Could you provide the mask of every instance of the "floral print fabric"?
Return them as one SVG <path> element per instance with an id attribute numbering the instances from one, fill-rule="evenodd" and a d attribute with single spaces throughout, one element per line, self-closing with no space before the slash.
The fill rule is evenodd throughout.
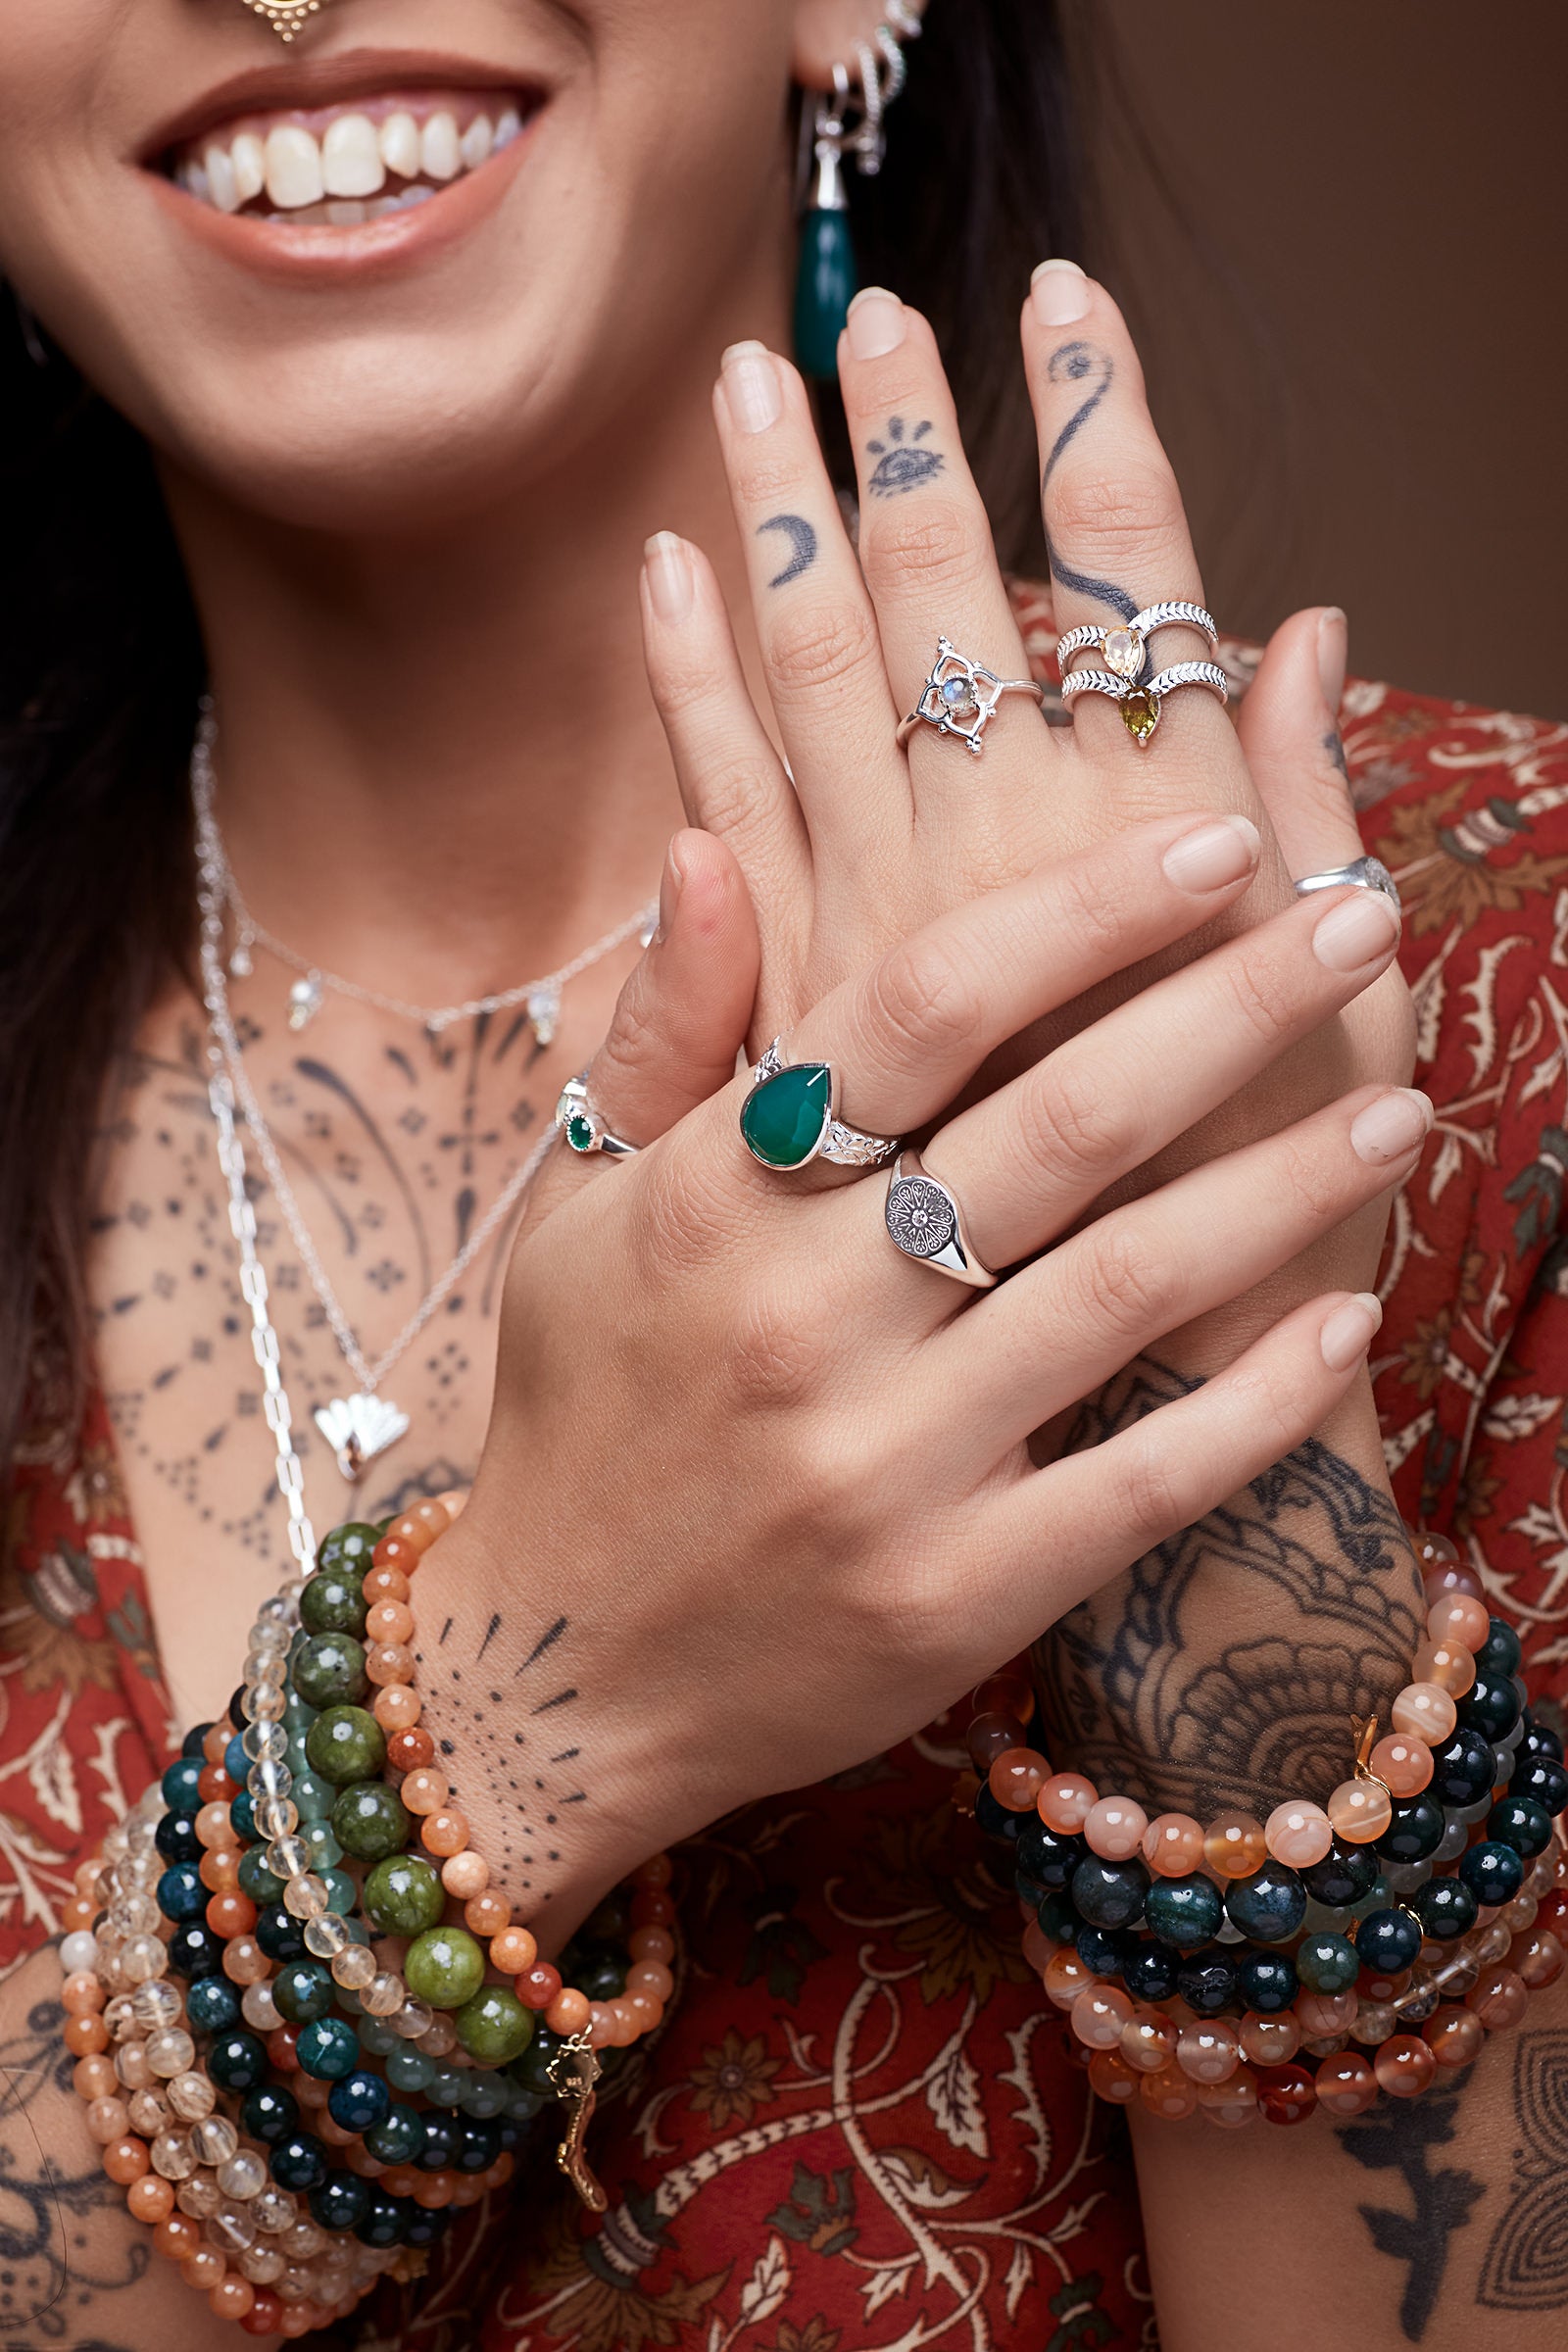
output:
<path id="1" fill-rule="evenodd" d="M 596 2124 L 594 2155 L 611 2200 L 602 2220 L 564 2200 L 546 2157 L 522 2228 L 481 2208 L 444 2242 L 428 2278 L 347 2333 L 429 2352 L 480 2343 L 487 2352 L 918 2352 L 1018 2343 L 1059 2352 L 1154 2341 L 1134 2180 L 1120 2119 L 1096 2106 L 1018 1950 L 1016 1916 L 948 1797 L 962 1749 L 956 1718 L 824 1787 L 769 1800 L 714 1828 L 682 1853 L 683 1984 L 656 2047 L 636 2051 Z M 1419 1080 L 1438 1108 L 1431 1145 L 1396 1205 L 1380 1286 L 1388 1308 L 1372 1366 L 1395 1494 L 1408 1519 L 1450 1533 L 1523 1635 L 1535 1688 L 1560 1701 L 1568 1666 L 1568 728 L 1351 682 L 1342 712 L 1347 760 L 1366 842 L 1397 875 L 1407 907 L 1401 958 L 1419 1010 Z M 71 1431 L 44 1394 L 18 1470 L 0 1602 L 0 1965 L 52 1934 L 75 1864 L 168 1755 L 175 1739 L 102 1399 Z M 1038 676 L 1054 682 L 1049 598 L 1025 585 L 1014 596 Z M 1256 655 L 1224 642 L 1220 655 L 1243 692 Z"/>

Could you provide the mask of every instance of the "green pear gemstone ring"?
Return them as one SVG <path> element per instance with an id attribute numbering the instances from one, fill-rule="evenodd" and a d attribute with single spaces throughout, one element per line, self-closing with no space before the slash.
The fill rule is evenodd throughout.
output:
<path id="1" fill-rule="evenodd" d="M 612 1133 L 601 1116 L 588 1101 L 585 1071 L 565 1084 L 558 1101 L 554 1122 L 571 1151 L 582 1155 L 600 1152 L 612 1157 L 634 1156 L 641 1148 Z"/>
<path id="2" fill-rule="evenodd" d="M 879 1166 L 899 1152 L 901 1141 L 858 1132 L 836 1117 L 834 1074 L 829 1064 L 819 1061 L 788 1062 L 776 1038 L 754 1067 L 752 1088 L 740 1111 L 741 1136 L 754 1159 L 776 1172 L 794 1172 L 819 1157 L 837 1165 L 865 1169 Z"/>

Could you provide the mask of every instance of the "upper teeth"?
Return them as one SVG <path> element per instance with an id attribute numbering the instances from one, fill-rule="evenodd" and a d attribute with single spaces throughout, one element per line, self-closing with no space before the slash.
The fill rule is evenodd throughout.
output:
<path id="1" fill-rule="evenodd" d="M 476 168 L 518 136 L 522 123 L 517 107 L 507 103 L 494 118 L 476 113 L 460 135 L 455 113 L 442 107 L 420 122 L 408 110 L 393 111 L 376 123 L 367 114 L 348 112 L 334 117 L 321 137 L 295 123 L 276 123 L 264 139 L 252 130 L 207 142 L 199 161 L 188 157 L 177 173 L 181 186 L 222 212 L 232 213 L 264 192 L 276 211 L 293 212 L 320 205 L 323 198 L 362 199 L 378 195 L 390 176 L 403 183 L 418 180 L 445 183 Z"/>

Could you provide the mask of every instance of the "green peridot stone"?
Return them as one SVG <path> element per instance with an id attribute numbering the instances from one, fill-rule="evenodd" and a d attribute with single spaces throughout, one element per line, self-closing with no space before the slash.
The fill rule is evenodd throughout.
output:
<path id="1" fill-rule="evenodd" d="M 363 1577 L 372 1564 L 371 1555 L 383 1532 L 373 1524 L 349 1522 L 331 1530 L 322 1540 L 318 1550 L 318 1572 L 337 1571 L 349 1576 Z"/>
<path id="2" fill-rule="evenodd" d="M 385 1736 L 371 1713 L 355 1705 L 332 1705 L 319 1714 L 308 1734 L 306 1745 L 311 1768 L 320 1778 L 340 1788 L 380 1774 L 385 1762 Z"/>
<path id="3" fill-rule="evenodd" d="M 372 1781 L 353 1785 L 339 1792 L 331 1814 L 331 1834 L 346 1852 L 358 1859 L 373 1863 L 403 1852 L 410 1841 L 410 1816 L 397 1794 L 382 1782 Z"/>
<path id="4" fill-rule="evenodd" d="M 526 2048 L 534 2031 L 534 2016 L 509 1987 L 488 1984 L 455 2013 L 453 2025 L 461 2045 L 483 2066 L 498 2067 L 509 2065 Z"/>
<path id="5" fill-rule="evenodd" d="M 363 1635 L 368 1611 L 362 1589 L 364 1576 L 370 1563 L 368 1551 L 362 1562 L 338 1568 L 321 1567 L 308 1580 L 300 1596 L 300 1619 L 309 1634 L 329 1633 Z"/>
<path id="6" fill-rule="evenodd" d="M 364 1643 L 352 1637 L 331 1631 L 312 1636 L 300 1645 L 293 1659 L 293 1684 L 300 1696 L 311 1706 L 320 1708 L 358 1701 L 368 1690 Z"/>
<path id="7" fill-rule="evenodd" d="M 740 1122 L 743 1139 L 754 1157 L 765 1166 L 788 1171 L 807 1163 L 820 1144 L 831 1117 L 831 1072 L 825 1063 L 808 1062 L 784 1069 L 755 1088 L 743 1105 Z"/>
<path id="8" fill-rule="evenodd" d="M 433 1865 L 419 1855 L 404 1855 L 379 1862 L 365 1878 L 364 1910 L 371 1923 L 381 1934 L 414 1937 L 440 1922 L 446 1899 L 440 1877 Z"/>
<path id="9" fill-rule="evenodd" d="M 471 2002 L 484 1981 L 485 1961 L 482 1947 L 466 1930 L 443 1925 L 430 1928 L 412 1942 L 404 1960 L 404 1977 L 410 1991 L 439 2010 L 457 2010 Z"/>
<path id="10" fill-rule="evenodd" d="M 594 1139 L 594 1130 L 592 1122 L 584 1113 L 577 1111 L 566 1120 L 565 1133 L 567 1144 L 575 1152 L 584 1153 L 590 1150 Z"/>

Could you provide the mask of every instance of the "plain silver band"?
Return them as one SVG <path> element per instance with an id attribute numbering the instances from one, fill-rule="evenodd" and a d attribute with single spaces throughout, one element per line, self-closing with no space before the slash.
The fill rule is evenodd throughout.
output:
<path id="1" fill-rule="evenodd" d="M 912 1261 L 979 1291 L 994 1287 L 999 1277 L 982 1263 L 969 1243 L 960 1206 L 950 1188 L 923 1168 L 916 1151 L 902 1152 L 891 1172 L 884 1206 L 884 1226 L 898 1250 Z M 900 1185 L 918 1179 L 939 1194 L 950 1211 L 954 1230 L 942 1249 L 928 1253 L 909 1248 L 900 1239 L 893 1222 L 894 1205 Z"/>
<path id="2" fill-rule="evenodd" d="M 1217 663 L 1193 660 L 1172 665 L 1141 684 L 1104 670 L 1091 668 L 1073 671 L 1063 677 L 1060 691 L 1064 704 L 1083 692 L 1093 692 L 1120 702 L 1135 692 L 1152 696 L 1157 703 L 1167 694 L 1189 685 L 1202 685 L 1215 692 L 1222 703 L 1229 703 L 1229 682 L 1225 672 Z"/>
<path id="3" fill-rule="evenodd" d="M 1346 886 L 1374 891 L 1388 898 L 1402 916 L 1402 904 L 1397 886 L 1393 876 L 1381 859 L 1370 856 L 1363 856 L 1344 865 L 1305 876 L 1295 881 L 1293 887 L 1297 896 L 1302 897 L 1317 891 Z"/>
<path id="4" fill-rule="evenodd" d="M 835 1117 L 829 1119 L 824 1135 L 812 1157 L 825 1159 L 836 1165 L 865 1169 L 878 1167 L 901 1151 L 901 1139 L 881 1137 L 858 1131 Z M 791 1065 L 784 1058 L 779 1038 L 774 1040 L 761 1055 L 751 1073 L 754 1089 Z M 794 1173 L 793 1169 L 776 1172 Z"/>
<path id="5" fill-rule="evenodd" d="M 558 1100 L 554 1120 L 568 1150 L 578 1158 L 598 1153 L 616 1158 L 636 1155 L 642 1148 L 610 1132 L 601 1116 L 589 1102 L 584 1073 L 566 1082 Z M 568 1122 L 575 1115 L 586 1116 L 593 1129 L 593 1140 L 582 1150 L 571 1144 L 566 1134 Z"/>
<path id="6" fill-rule="evenodd" d="M 1127 621 L 1105 624 L 1084 623 L 1063 634 L 1056 643 L 1055 657 L 1059 673 L 1065 676 L 1067 665 L 1079 652 L 1102 646 L 1103 639 L 1115 628 L 1127 628 L 1147 638 L 1162 626 L 1182 624 L 1196 629 L 1205 636 L 1211 648 L 1217 644 L 1218 631 L 1212 615 L 1203 607 L 1187 600 L 1165 600 L 1144 609 Z"/>
<path id="7" fill-rule="evenodd" d="M 958 730 L 948 727 L 938 718 L 929 716 L 917 710 L 907 714 L 897 724 L 896 737 L 899 748 L 905 748 L 915 730 L 920 727 L 929 727 L 935 731 L 957 733 Z M 1047 699 L 1046 689 L 1034 679 L 997 679 L 996 684 L 996 698 L 1011 691 L 1031 694 L 1043 710 Z"/>

